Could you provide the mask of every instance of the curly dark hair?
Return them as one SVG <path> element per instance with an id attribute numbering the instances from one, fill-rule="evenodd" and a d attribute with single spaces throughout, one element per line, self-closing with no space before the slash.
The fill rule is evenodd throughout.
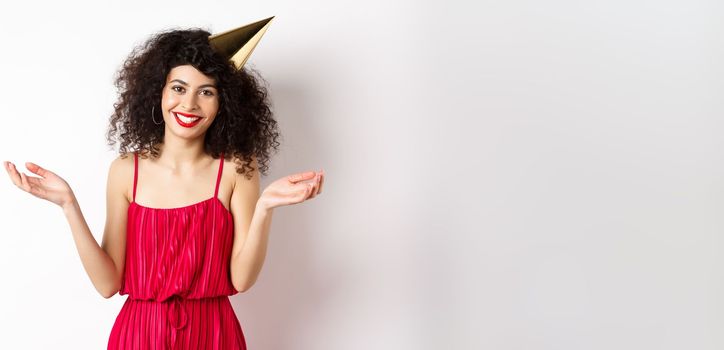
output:
<path id="1" fill-rule="evenodd" d="M 160 155 L 158 144 L 163 143 L 164 125 L 156 125 L 152 120 L 152 113 L 161 100 L 161 95 L 167 76 L 172 68 L 182 65 L 190 65 L 215 80 L 219 94 L 219 108 L 217 116 L 205 134 L 204 147 L 206 152 L 216 159 L 222 151 L 226 158 L 236 159 L 237 173 L 246 174 L 247 179 L 251 178 L 252 156 L 256 157 L 260 172 L 266 176 L 271 150 L 278 151 L 279 135 L 277 123 L 273 117 L 267 97 L 266 83 L 257 72 L 246 68 L 238 69 L 227 59 L 213 49 L 208 39 L 210 32 L 201 29 L 163 31 L 153 35 L 144 43 L 134 48 L 117 73 L 115 84 L 119 92 L 107 133 L 108 145 L 113 146 L 120 138 L 119 153 L 123 156 L 132 151 L 155 157 Z"/>

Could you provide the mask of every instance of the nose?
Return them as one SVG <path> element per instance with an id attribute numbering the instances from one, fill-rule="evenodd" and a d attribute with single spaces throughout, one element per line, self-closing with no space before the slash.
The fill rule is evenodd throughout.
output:
<path id="1" fill-rule="evenodd" d="M 181 102 L 181 108 L 188 111 L 192 111 L 198 108 L 197 101 L 197 95 L 195 94 L 186 94 Z"/>

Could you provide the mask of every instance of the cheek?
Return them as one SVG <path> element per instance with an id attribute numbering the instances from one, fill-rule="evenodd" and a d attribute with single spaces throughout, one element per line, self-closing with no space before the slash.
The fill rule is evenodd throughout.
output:
<path id="1" fill-rule="evenodd" d="M 164 111 L 165 112 L 171 109 L 177 105 L 178 105 L 179 101 L 179 100 L 176 95 L 165 93 L 162 95 L 161 105 Z"/>
<path id="2" fill-rule="evenodd" d="M 218 100 L 211 100 L 207 102 L 205 108 L 208 114 L 210 115 L 214 115 L 218 113 L 219 109 L 218 110 L 219 106 Z"/>

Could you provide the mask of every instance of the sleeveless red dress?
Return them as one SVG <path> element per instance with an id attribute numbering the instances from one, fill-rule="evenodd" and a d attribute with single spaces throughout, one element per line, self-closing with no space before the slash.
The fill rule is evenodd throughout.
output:
<path id="1" fill-rule="evenodd" d="M 231 305 L 228 296 L 238 293 L 232 285 L 229 266 L 233 237 L 233 217 L 217 197 L 223 166 L 223 157 L 222 153 L 213 197 L 194 204 L 176 208 L 152 208 L 143 206 L 135 202 L 138 173 L 138 155 L 134 154 L 134 178 L 133 199 L 128 208 L 127 238 L 124 273 L 119 294 L 128 296 L 113 325 L 108 344 L 108 349 L 210 349 L 218 350 L 235 349 L 246 350 L 246 345 L 242 329 Z"/>

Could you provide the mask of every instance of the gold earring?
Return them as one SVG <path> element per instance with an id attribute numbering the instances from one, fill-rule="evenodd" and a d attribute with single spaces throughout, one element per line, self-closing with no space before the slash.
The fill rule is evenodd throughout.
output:
<path id="1" fill-rule="evenodd" d="M 153 106 L 152 109 L 152 114 L 151 112 L 153 122 L 155 123 L 153 124 L 159 125 L 163 124 L 163 119 L 162 122 L 158 123 L 155 120 L 154 111 L 155 113 L 155 106 Z"/>

